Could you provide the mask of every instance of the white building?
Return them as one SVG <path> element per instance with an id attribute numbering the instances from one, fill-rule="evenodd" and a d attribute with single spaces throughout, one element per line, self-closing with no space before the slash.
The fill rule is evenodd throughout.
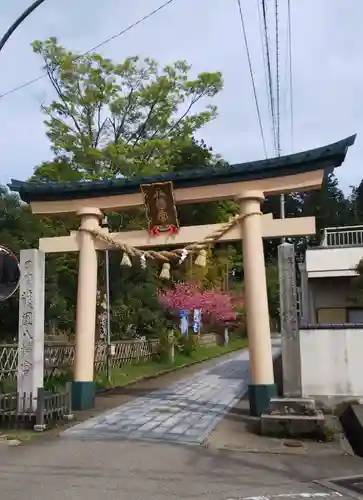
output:
<path id="1" fill-rule="evenodd" d="M 356 266 L 363 257 L 363 226 L 351 226 L 347 227 L 328 228 L 325 230 L 321 245 L 317 247 L 310 248 L 306 251 L 305 262 L 299 265 L 301 276 L 300 309 L 301 320 L 302 324 L 328 324 L 363 323 L 363 303 L 359 303 L 352 281 L 357 274 L 355 270 Z"/>

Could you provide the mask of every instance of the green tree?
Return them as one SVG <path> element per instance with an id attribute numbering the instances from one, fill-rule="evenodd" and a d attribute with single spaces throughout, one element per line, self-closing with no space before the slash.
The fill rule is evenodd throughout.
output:
<path id="1" fill-rule="evenodd" d="M 194 112 L 193 107 L 205 97 L 213 97 L 224 86 L 220 72 L 199 74 L 195 79 L 188 78 L 191 67 L 184 61 L 178 61 L 161 69 L 156 61 L 148 58 L 142 61 L 137 57 L 130 57 L 123 62 L 116 63 L 98 54 L 90 53 L 83 55 L 70 52 L 58 44 L 56 38 L 50 38 L 44 42 L 38 41 L 33 42 L 33 51 L 42 57 L 45 71 L 56 93 L 56 99 L 41 108 L 46 116 L 46 130 L 56 157 L 58 174 L 92 180 L 112 178 L 120 176 L 146 175 L 169 170 L 171 160 L 180 148 L 191 144 L 193 135 L 216 116 L 216 107 L 208 104 L 203 111 Z M 49 163 L 40 166 L 34 173 L 37 178 L 44 178 L 49 172 Z"/>
<path id="2" fill-rule="evenodd" d="M 304 201 L 304 195 L 299 193 L 285 195 L 284 205 L 286 217 L 298 217 L 301 213 Z M 263 213 L 272 213 L 274 218 L 278 219 L 281 218 L 281 197 L 279 196 L 268 196 L 262 206 Z M 276 239 L 270 240 L 265 239 L 264 244 L 265 258 L 272 260 L 277 258 L 277 246 L 281 243 L 281 239 Z"/>
<path id="3" fill-rule="evenodd" d="M 322 230 L 327 227 L 334 227 L 348 225 L 351 221 L 351 217 L 349 209 L 349 203 L 343 192 L 339 187 L 338 180 L 334 174 L 329 174 L 324 181 L 321 189 L 314 191 L 305 194 L 302 215 L 307 216 L 316 216 L 316 238 L 312 238 L 311 243 L 316 244 L 320 244 Z"/>
<path id="4" fill-rule="evenodd" d="M 268 293 L 269 310 L 270 318 L 274 324 L 278 324 L 279 320 L 279 303 L 280 299 L 279 294 L 279 278 L 278 265 L 277 261 L 274 260 L 267 262 L 266 267 L 267 295 Z"/>
<path id="5" fill-rule="evenodd" d="M 21 202 L 18 195 L 10 193 L 4 186 L 0 186 L 0 224 L 1 244 L 15 253 L 19 259 L 20 249 L 37 248 L 40 237 L 53 236 L 59 234 L 59 227 L 50 219 L 37 217 L 32 214 L 29 206 Z M 46 326 L 51 328 L 53 324 L 61 328 L 73 327 L 75 302 L 76 267 L 72 261 L 71 255 L 62 255 L 55 258 L 48 256 L 46 262 L 46 280 L 45 284 L 46 298 Z M 16 293 L 12 298 L 0 304 L 0 340 L 8 340 L 17 336 L 18 320 L 18 294 Z"/>
<path id="6" fill-rule="evenodd" d="M 213 98 L 223 85 L 221 73 L 201 73 L 195 78 L 189 78 L 190 66 L 183 60 L 161 68 L 154 60 L 131 57 L 120 63 L 116 63 L 97 54 L 77 55 L 60 46 L 55 38 L 33 42 L 33 50 L 42 57 L 44 68 L 57 97 L 41 107 L 46 117 L 45 125 L 55 158 L 36 167 L 31 180 L 39 182 L 111 179 L 122 176 L 145 176 L 167 171 L 212 166 L 224 167 L 223 160 L 201 141 L 194 140 L 194 135 L 202 126 L 215 118 L 217 109 L 207 102 L 203 110 L 201 101 Z M 143 278 L 138 281 L 139 271 L 136 266 L 131 270 L 113 271 L 111 296 L 114 319 L 123 324 L 113 328 L 114 332 L 121 329 L 124 334 L 130 324 L 140 329 L 140 317 L 148 328 L 155 330 L 161 318 L 152 314 L 156 306 L 156 291 L 161 282 L 152 275 L 143 273 Z M 74 313 L 71 303 L 75 288 L 76 262 L 72 258 L 67 264 L 61 256 L 53 259 L 52 277 L 52 290 L 59 289 L 59 296 L 53 307 L 53 315 L 60 325 L 62 307 L 67 308 L 66 321 L 61 320 L 64 328 Z M 181 207 L 179 214 L 182 224 L 214 222 L 228 218 L 231 208 L 227 202 L 213 204 Z M 109 215 L 110 231 L 116 231 L 146 228 L 146 220 L 143 208 Z M 66 233 L 78 224 L 74 218 L 55 221 L 60 233 Z M 101 252 L 100 287 L 103 294 L 104 261 Z M 119 266 L 119 257 L 116 252 L 111 252 L 111 267 Z"/>
<path id="7" fill-rule="evenodd" d="M 351 186 L 351 192 L 349 198 L 349 208 L 351 223 L 353 225 L 363 224 L 363 179 L 358 186 Z"/>

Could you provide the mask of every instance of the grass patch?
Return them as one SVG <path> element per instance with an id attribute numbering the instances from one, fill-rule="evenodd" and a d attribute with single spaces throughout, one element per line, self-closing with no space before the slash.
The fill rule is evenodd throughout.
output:
<path id="1" fill-rule="evenodd" d="M 247 339 L 237 339 L 232 341 L 226 346 L 213 345 L 209 346 L 198 346 L 194 352 L 189 356 L 181 354 L 176 354 L 174 363 L 151 360 L 125 365 L 120 368 L 115 368 L 111 370 L 111 380 L 109 383 L 105 373 L 100 373 L 96 378 L 96 383 L 98 388 L 104 388 L 121 387 L 141 379 L 163 374 L 163 373 L 200 362 L 215 358 L 233 351 L 247 347 L 248 342 Z"/>
<path id="2" fill-rule="evenodd" d="M 6 438 L 7 441 L 12 440 L 17 440 L 23 443 L 23 442 L 27 442 L 41 435 L 41 433 L 36 432 L 28 430 L 4 430 L 4 434 Z"/>

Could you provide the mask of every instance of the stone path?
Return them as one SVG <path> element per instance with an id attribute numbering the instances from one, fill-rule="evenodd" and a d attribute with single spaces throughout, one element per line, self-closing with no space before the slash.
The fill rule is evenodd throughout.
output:
<path id="1" fill-rule="evenodd" d="M 62 435 L 69 438 L 88 439 L 115 439 L 120 438 L 158 440 L 194 444 L 201 444 L 228 412 L 247 391 L 249 372 L 249 354 L 247 349 L 218 362 L 210 368 L 202 370 L 197 374 L 177 382 L 167 388 L 152 392 L 146 396 L 137 398 L 126 404 L 66 430 Z M 273 351 L 275 356 L 281 348 L 274 346 Z"/>

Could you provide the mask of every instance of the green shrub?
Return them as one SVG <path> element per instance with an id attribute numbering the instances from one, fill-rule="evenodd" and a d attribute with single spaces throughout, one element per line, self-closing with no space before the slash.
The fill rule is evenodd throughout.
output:
<path id="1" fill-rule="evenodd" d="M 184 337 L 179 330 L 174 330 L 174 346 L 175 350 L 177 353 L 181 353 L 183 352 L 184 338 Z"/>
<path id="2" fill-rule="evenodd" d="M 188 337 L 181 335 L 178 340 L 179 346 L 179 352 L 180 352 L 186 356 L 191 356 L 195 352 L 198 345 L 198 339 L 196 335 L 189 335 Z"/>
<path id="3" fill-rule="evenodd" d="M 197 345 L 197 341 L 195 339 L 196 336 L 192 335 L 188 335 L 188 337 L 182 334 L 179 330 L 175 330 L 174 333 L 174 346 L 176 352 L 180 354 L 183 354 L 187 356 L 191 356 L 191 355 L 195 350 Z"/>
<path id="4" fill-rule="evenodd" d="M 168 361 L 169 357 L 169 338 L 168 340 L 169 331 L 167 330 L 163 330 L 158 334 L 159 341 L 157 355 L 157 360 L 160 362 L 164 362 Z"/>
<path id="5" fill-rule="evenodd" d="M 50 377 L 44 380 L 44 388 L 46 391 L 54 393 L 61 390 L 66 386 L 67 382 L 68 382 L 72 380 L 72 370 L 68 370 L 57 374 L 54 374 Z"/>

